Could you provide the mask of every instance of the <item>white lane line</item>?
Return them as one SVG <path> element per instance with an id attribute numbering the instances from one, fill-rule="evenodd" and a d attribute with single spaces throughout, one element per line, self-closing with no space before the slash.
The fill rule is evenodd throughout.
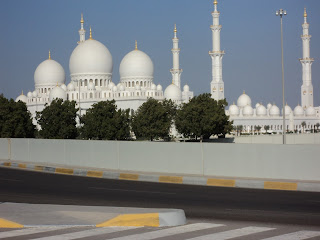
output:
<path id="1" fill-rule="evenodd" d="M 263 239 L 264 240 L 301 240 L 310 238 L 320 236 L 320 231 L 300 231 L 292 233 L 282 235 L 269 238 Z"/>
<path id="2" fill-rule="evenodd" d="M 47 227 L 45 228 L 27 228 L 16 230 L 8 231 L 4 232 L 0 232 L 0 239 L 4 238 L 20 236 L 44 232 L 57 230 L 69 228 L 71 227 Z"/>
<path id="3" fill-rule="evenodd" d="M 99 235 L 127 230 L 139 228 L 140 227 L 110 227 L 106 228 L 97 228 L 70 233 L 57 235 L 53 236 L 37 238 L 33 238 L 35 239 L 40 240 L 68 240 L 80 238 L 89 237 Z"/>
<path id="4" fill-rule="evenodd" d="M 148 240 L 153 239 L 170 236 L 172 235 L 184 233 L 211 228 L 223 226 L 225 225 L 219 224 L 199 223 L 195 224 L 193 224 L 175 227 L 154 231 L 149 232 L 145 233 L 137 234 L 121 237 L 115 238 L 111 238 L 114 240 Z"/>
<path id="5" fill-rule="evenodd" d="M 221 232 L 211 234 L 207 235 L 200 236 L 198 237 L 188 239 L 191 240 L 213 240 L 211 239 L 218 240 L 225 240 L 238 237 L 244 236 L 257 233 L 267 231 L 272 230 L 275 228 L 257 227 L 247 227 L 239 229 L 238 229 Z"/>

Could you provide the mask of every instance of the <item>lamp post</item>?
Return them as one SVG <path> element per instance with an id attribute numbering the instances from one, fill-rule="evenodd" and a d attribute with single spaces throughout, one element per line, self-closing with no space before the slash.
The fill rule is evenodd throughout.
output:
<path id="1" fill-rule="evenodd" d="M 283 35 L 282 18 L 283 16 L 287 15 L 286 10 L 281 9 L 277 11 L 276 12 L 276 16 L 280 16 L 281 34 L 281 52 L 282 70 L 282 88 L 283 106 L 283 140 L 283 144 L 286 144 L 286 135 L 285 118 L 285 103 L 284 86 L 284 73 L 283 48 Z"/>

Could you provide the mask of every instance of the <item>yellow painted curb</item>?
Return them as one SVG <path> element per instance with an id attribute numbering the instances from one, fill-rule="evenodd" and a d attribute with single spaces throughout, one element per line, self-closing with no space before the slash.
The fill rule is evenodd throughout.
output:
<path id="1" fill-rule="evenodd" d="M 11 165 L 11 163 L 9 162 L 4 162 L 3 165 L 7 167 L 10 167 Z"/>
<path id="2" fill-rule="evenodd" d="M 264 182 L 264 189 L 268 189 L 283 190 L 297 190 L 297 183 L 283 182 Z"/>
<path id="3" fill-rule="evenodd" d="M 121 173 L 119 177 L 120 180 L 133 180 L 135 181 L 139 179 L 139 175 L 137 174 L 131 174 Z"/>
<path id="4" fill-rule="evenodd" d="M 5 219 L 0 218 L 0 228 L 23 228 L 24 226 L 20 224 L 10 221 L 9 221 Z"/>
<path id="5" fill-rule="evenodd" d="M 159 182 L 166 183 L 175 183 L 182 184 L 183 182 L 183 177 L 171 176 L 160 176 L 159 178 Z"/>
<path id="6" fill-rule="evenodd" d="M 34 170 L 39 171 L 43 171 L 44 167 L 42 166 L 36 166 L 35 165 Z"/>
<path id="7" fill-rule="evenodd" d="M 90 177 L 96 177 L 101 178 L 103 176 L 103 172 L 101 171 L 87 171 L 87 176 Z"/>
<path id="8" fill-rule="evenodd" d="M 73 175 L 74 171 L 73 169 L 61 168 L 56 168 L 55 170 L 55 174 L 56 173 L 64 174 Z"/>
<path id="9" fill-rule="evenodd" d="M 20 164 L 22 163 L 18 164 L 18 167 L 21 168 L 26 168 L 26 164 Z"/>
<path id="10" fill-rule="evenodd" d="M 212 186 L 231 187 L 235 187 L 235 180 L 225 179 L 207 179 L 207 185 Z"/>
<path id="11" fill-rule="evenodd" d="M 159 213 L 148 213 L 144 214 L 128 214 L 120 215 L 112 219 L 102 223 L 96 225 L 96 227 L 109 227 L 114 226 L 122 227 L 127 226 L 125 227 L 132 226 L 141 226 L 158 227 L 160 226 L 159 217 Z"/>

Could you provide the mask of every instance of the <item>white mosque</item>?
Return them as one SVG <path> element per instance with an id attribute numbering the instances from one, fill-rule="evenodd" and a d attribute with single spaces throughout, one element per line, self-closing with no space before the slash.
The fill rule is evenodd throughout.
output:
<path id="1" fill-rule="evenodd" d="M 161 100 L 170 99 L 178 104 L 186 103 L 193 97 L 193 93 L 186 84 L 181 91 L 181 76 L 182 70 L 179 66 L 179 40 L 177 36 L 177 27 L 174 28 L 173 47 L 171 51 L 173 55 L 172 82 L 163 92 L 162 86 L 154 84 L 153 73 L 154 69 L 152 60 L 145 52 L 138 50 L 137 41 L 135 45 L 135 49 L 127 54 L 122 60 L 119 67 L 120 81 L 117 85 L 112 81 L 113 63 L 112 56 L 107 47 L 100 42 L 93 39 L 91 28 L 89 38 L 86 39 L 83 16 L 81 15 L 81 27 L 79 31 L 80 39 L 77 46 L 71 54 L 69 64 L 71 82 L 66 85 L 65 71 L 59 63 L 52 59 L 49 51 L 49 58 L 41 63 L 36 69 L 34 74 L 35 90 L 26 96 L 22 94 L 17 97 L 16 101 L 20 100 L 26 103 L 29 111 L 34 115 L 36 111 L 41 111 L 46 103 L 50 103 L 55 98 L 67 99 L 76 101 L 80 110 L 80 114 L 84 114 L 96 102 L 114 99 L 118 107 L 122 109 L 130 108 L 134 111 L 150 98 Z M 302 65 L 301 105 L 296 106 L 293 111 L 288 104 L 285 108 L 287 131 L 302 130 L 302 122 L 306 122 L 306 129 L 313 129 L 320 120 L 320 107 L 313 107 L 313 93 L 311 67 L 313 60 L 310 56 L 310 44 L 309 25 L 307 21 L 307 14 L 304 10 L 303 36 L 301 36 L 303 44 L 303 57 L 300 61 Z M 276 105 L 269 103 L 265 106 L 261 103 L 257 103 L 253 109 L 250 97 L 243 92 L 236 104 L 232 104 L 226 112 L 234 122 L 234 125 L 242 125 L 245 131 L 250 132 L 254 130 L 257 125 L 263 129 L 266 124 L 272 132 L 282 132 L 282 117 L 279 109 Z M 212 79 L 210 89 L 213 98 L 217 100 L 224 99 L 224 84 L 222 76 L 222 60 L 224 53 L 220 47 L 220 33 L 222 27 L 219 22 L 220 13 L 217 9 L 217 0 L 214 0 L 213 23 L 210 27 L 212 31 L 212 49 L 209 53 L 212 60 Z"/>

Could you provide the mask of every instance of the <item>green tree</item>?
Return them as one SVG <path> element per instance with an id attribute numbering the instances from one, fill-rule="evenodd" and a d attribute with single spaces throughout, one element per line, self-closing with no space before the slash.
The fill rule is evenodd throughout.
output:
<path id="1" fill-rule="evenodd" d="M 243 130 L 243 125 L 237 125 L 237 133 L 238 131 L 241 137 L 241 133 Z"/>
<path id="2" fill-rule="evenodd" d="M 178 110 L 175 122 L 177 130 L 186 137 L 191 137 L 196 139 L 200 138 L 200 140 L 207 139 L 212 135 L 224 136 L 232 130 L 232 121 L 229 121 L 229 117 L 225 115 L 225 107 L 228 105 L 225 99 L 217 101 L 211 98 L 211 94 L 205 93 L 193 98 L 187 103 L 183 104 Z"/>
<path id="3" fill-rule="evenodd" d="M 161 102 L 150 97 L 146 102 L 141 105 L 133 116 L 132 121 L 132 129 L 137 139 L 148 139 L 152 141 L 157 138 L 165 139 L 169 137 L 169 132 L 170 128 L 173 123 L 174 116 L 176 113 L 176 107 L 174 103 L 170 100 L 165 100 Z"/>
<path id="4" fill-rule="evenodd" d="M 126 140 L 130 138 L 130 122 L 129 109 L 125 110 L 118 110 L 114 100 L 110 101 L 102 101 L 97 103 L 93 105 L 91 109 L 87 110 L 86 114 L 81 118 L 81 122 L 83 125 L 80 131 L 83 138 L 87 139 L 110 140 Z"/>
<path id="5" fill-rule="evenodd" d="M 319 132 L 320 123 L 316 123 L 315 126 L 317 130 L 314 132 Z"/>
<path id="6" fill-rule="evenodd" d="M 25 103 L 20 101 L 16 102 L 13 99 L 7 100 L 1 93 L 0 98 L 0 138 L 33 138 L 36 132 L 35 127 L 32 122 L 32 117 L 29 111 L 28 111 Z"/>
<path id="7" fill-rule="evenodd" d="M 258 125 L 259 126 L 255 126 L 255 132 L 256 130 L 258 134 L 259 133 L 262 127 Z"/>
<path id="8" fill-rule="evenodd" d="M 269 125 L 265 125 L 264 128 L 265 131 L 267 132 L 270 128 L 270 126 Z"/>
<path id="9" fill-rule="evenodd" d="M 76 121 L 78 108 L 76 108 L 76 101 L 67 101 L 69 100 L 64 101 L 61 99 L 55 99 L 49 104 L 45 104 L 45 108 L 40 112 L 36 112 L 36 117 L 37 121 L 41 128 L 38 135 L 42 138 L 53 139 L 75 139 L 77 136 L 77 132 Z"/>

